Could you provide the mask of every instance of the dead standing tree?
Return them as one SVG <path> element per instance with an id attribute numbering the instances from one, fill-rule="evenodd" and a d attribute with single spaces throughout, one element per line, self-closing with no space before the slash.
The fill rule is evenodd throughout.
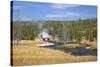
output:
<path id="1" fill-rule="evenodd" d="M 20 9 L 18 7 L 17 12 L 17 23 L 18 23 L 17 27 L 17 31 L 16 40 L 16 44 L 19 45 L 20 37 L 20 23 L 19 25 L 20 21 Z"/>
<path id="2" fill-rule="evenodd" d="M 70 37 L 69 30 L 69 23 L 65 24 L 65 22 L 62 23 L 63 29 L 63 43 L 65 44 L 70 41 Z"/>

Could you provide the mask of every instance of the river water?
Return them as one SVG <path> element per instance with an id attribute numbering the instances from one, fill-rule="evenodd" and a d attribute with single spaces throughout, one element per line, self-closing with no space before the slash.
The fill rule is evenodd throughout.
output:
<path id="1" fill-rule="evenodd" d="M 82 56 L 86 55 L 90 55 L 97 56 L 97 49 L 88 49 L 84 48 L 87 46 L 83 47 L 77 48 L 64 48 L 60 46 L 62 45 L 55 43 L 53 44 L 55 45 L 42 46 L 41 47 L 45 48 L 49 48 L 57 50 L 63 51 L 67 53 L 69 52 L 73 55 Z"/>

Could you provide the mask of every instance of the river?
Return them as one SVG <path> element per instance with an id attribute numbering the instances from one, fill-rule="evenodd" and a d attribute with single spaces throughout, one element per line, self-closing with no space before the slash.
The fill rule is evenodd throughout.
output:
<path id="1" fill-rule="evenodd" d="M 81 56 L 90 55 L 97 56 L 97 49 L 86 49 L 87 46 L 78 48 L 65 48 L 61 47 L 61 44 L 57 43 L 53 43 L 54 45 L 41 46 L 39 47 L 44 48 L 48 48 L 58 50 L 63 51 L 67 53 L 69 52 L 73 55 Z M 49 43 L 48 42 L 48 44 L 49 44 Z"/>

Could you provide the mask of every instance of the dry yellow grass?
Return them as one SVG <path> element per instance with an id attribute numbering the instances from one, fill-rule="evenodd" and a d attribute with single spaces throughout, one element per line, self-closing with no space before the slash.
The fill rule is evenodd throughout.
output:
<path id="1" fill-rule="evenodd" d="M 91 42 L 89 42 L 89 44 L 91 47 L 91 49 L 97 49 L 97 42 L 95 41 Z"/>
<path id="2" fill-rule="evenodd" d="M 80 43 L 88 44 L 91 48 L 92 49 L 97 49 L 97 43 L 95 39 L 93 42 L 91 42 L 85 39 L 82 39 Z"/>
<path id="3" fill-rule="evenodd" d="M 68 48 L 77 48 L 82 46 L 78 44 L 64 44 L 66 45 L 62 45 L 61 47 Z"/>
<path id="4" fill-rule="evenodd" d="M 97 57 L 96 59 L 96 56 L 73 56 L 69 53 L 65 53 L 61 51 L 57 50 L 55 50 L 47 48 L 41 48 L 34 46 L 31 45 L 34 45 L 34 43 L 32 44 L 27 44 L 30 45 L 30 46 L 23 45 L 25 44 L 25 42 L 22 46 L 22 43 L 19 45 L 14 45 L 12 51 L 13 49 L 13 53 L 12 60 L 13 58 L 13 63 L 14 67 L 16 65 L 27 65 L 42 64 L 52 64 L 63 63 L 78 62 L 94 61 L 96 61 Z"/>

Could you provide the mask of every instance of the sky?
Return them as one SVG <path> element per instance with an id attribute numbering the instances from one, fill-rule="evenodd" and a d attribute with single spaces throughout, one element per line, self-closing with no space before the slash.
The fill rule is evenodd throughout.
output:
<path id="1" fill-rule="evenodd" d="M 83 19 L 96 18 L 97 16 L 97 7 L 95 6 L 86 5 L 70 4 L 63 4 L 51 3 L 47 3 L 33 2 L 17 1 L 13 1 L 12 6 L 11 6 L 13 17 L 12 15 L 14 21 L 15 20 L 21 20 L 25 21 L 30 20 L 74 20 Z"/>

